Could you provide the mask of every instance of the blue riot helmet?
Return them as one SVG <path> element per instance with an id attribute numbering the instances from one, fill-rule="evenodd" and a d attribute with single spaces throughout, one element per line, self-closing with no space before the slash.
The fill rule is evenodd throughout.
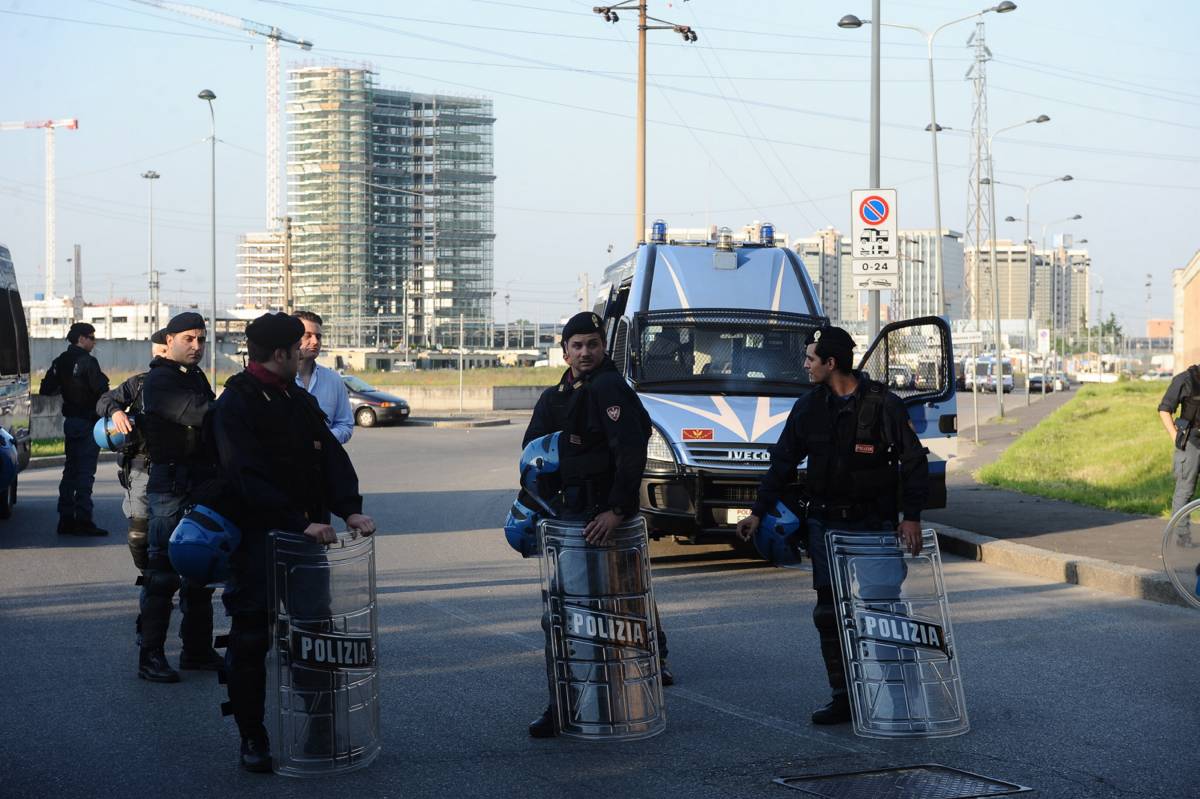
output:
<path id="1" fill-rule="evenodd" d="M 519 495 L 511 507 L 505 522 L 504 531 L 506 539 L 510 546 L 525 558 L 541 556 L 538 536 L 537 525 L 540 518 L 536 512 L 530 509 L 524 503 Z"/>
<path id="2" fill-rule="evenodd" d="M 116 452 L 121 450 L 126 445 L 127 435 L 118 430 L 110 417 L 101 417 L 95 424 L 93 430 L 93 436 L 96 443 L 101 448 Z M 130 423 L 133 424 L 133 418 L 130 416 Z"/>
<path id="3" fill-rule="evenodd" d="M 525 447 L 520 460 L 520 485 L 549 515 L 555 515 L 553 511 L 538 493 L 537 477 L 557 473 L 560 467 L 560 454 L 559 447 L 561 432 L 556 432 L 533 440 Z"/>
<path id="4" fill-rule="evenodd" d="M 781 566 L 800 562 L 799 542 L 798 540 L 801 527 L 801 519 L 781 500 L 775 507 L 763 517 L 754 537 L 754 546 L 761 556 L 774 565 Z"/>
<path id="5" fill-rule="evenodd" d="M 197 583 L 207 584 L 224 582 L 229 577 L 229 558 L 241 542 L 241 533 L 238 527 L 226 517 L 209 507 L 197 504 L 183 518 L 170 536 L 168 550 L 171 563 L 180 576 Z"/>

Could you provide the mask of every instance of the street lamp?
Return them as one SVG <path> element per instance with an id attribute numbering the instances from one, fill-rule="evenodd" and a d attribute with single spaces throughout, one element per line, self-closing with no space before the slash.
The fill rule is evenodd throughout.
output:
<path id="1" fill-rule="evenodd" d="M 217 382 L 216 361 L 217 335 L 216 263 L 216 212 L 215 189 L 215 114 L 212 101 L 216 99 L 216 94 L 207 88 L 198 93 L 198 98 L 207 102 L 210 113 L 210 188 L 211 244 L 211 322 L 209 348 L 209 360 L 210 382 L 215 391 Z"/>
<path id="2" fill-rule="evenodd" d="M 671 30 L 681 35 L 685 42 L 696 42 L 699 36 L 691 27 L 672 23 L 648 16 L 646 0 L 626 0 L 611 6 L 596 6 L 592 11 L 602 16 L 604 21 L 616 24 L 619 20 L 618 10 L 636 9 L 638 13 L 638 61 L 635 192 L 636 196 L 635 247 L 644 241 L 646 227 L 645 198 L 646 122 L 646 66 L 647 52 L 646 31 L 651 30 Z M 661 23 L 658 25 L 649 25 L 650 21 Z"/>
<path id="3" fill-rule="evenodd" d="M 992 250 L 993 266 L 995 263 L 996 251 L 995 247 L 996 227 L 994 223 L 995 216 L 994 185 L 1002 185 L 1021 189 L 1025 195 L 1025 218 L 1026 224 L 1025 239 L 1027 259 L 1027 281 L 1029 285 L 1027 293 L 1027 306 L 1025 340 L 1026 351 L 1028 350 L 1030 335 L 1030 317 L 1033 307 L 1033 260 L 1032 241 L 1030 237 L 1029 222 L 1031 195 L 1037 189 L 1058 182 L 1069 182 L 1073 180 L 1073 176 L 1067 174 L 1057 178 L 1027 187 L 1002 181 L 989 180 L 992 186 L 991 193 L 993 200 L 991 206 L 993 238 Z M 1006 217 L 1005 221 L 1016 221 L 1015 217 Z M 1009 293 L 1011 298 L 1011 269 Z M 1029 397 L 1027 392 L 1027 405 L 1029 402 Z M 991 155 L 989 146 L 989 160 Z"/>
<path id="4" fill-rule="evenodd" d="M 1006 13 L 1016 10 L 1016 4 L 1008 0 L 963 17 L 951 20 L 928 32 L 916 26 L 878 22 L 880 14 L 878 0 L 873 1 L 873 25 L 915 31 L 926 39 L 929 83 L 930 121 L 928 129 L 931 135 L 933 174 L 933 193 L 936 237 L 935 258 L 935 270 L 937 277 L 938 297 L 944 296 L 944 284 L 942 249 L 942 231 L 940 197 L 940 185 L 937 134 L 940 128 L 936 118 L 935 85 L 933 51 L 935 36 L 944 29 L 961 22 L 980 17 L 989 12 Z M 846 15 L 839 20 L 838 27 L 845 29 L 857 29 L 866 22 L 853 15 Z M 872 81 L 873 104 L 877 101 L 879 89 L 879 72 L 873 68 Z M 873 30 L 873 47 L 878 38 Z M 1000 403 L 1000 415 L 1003 415 L 1001 396 Z M 874 122 L 877 127 L 879 123 L 877 115 Z M 878 141 L 876 132 L 873 140 Z M 1001 354 L 997 351 L 998 362 Z M 1003 393 L 998 391 L 998 397 Z"/>
<path id="5" fill-rule="evenodd" d="M 158 275 L 154 267 L 153 206 L 153 189 L 154 181 L 160 178 L 160 174 L 153 170 L 141 173 L 141 177 L 148 180 L 149 196 L 148 206 L 149 212 L 148 252 L 149 267 L 150 311 L 150 328 L 152 333 L 157 331 L 161 327 L 158 312 L 158 306 L 159 282 Z"/>

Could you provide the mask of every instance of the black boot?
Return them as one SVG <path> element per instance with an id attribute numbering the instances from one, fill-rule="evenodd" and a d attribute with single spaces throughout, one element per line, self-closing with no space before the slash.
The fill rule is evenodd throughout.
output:
<path id="1" fill-rule="evenodd" d="M 93 536 L 97 537 L 110 535 L 108 531 L 95 525 L 94 521 L 89 518 L 76 521 L 73 534 L 83 536 Z"/>
<path id="2" fill-rule="evenodd" d="M 76 520 L 72 517 L 66 516 L 60 516 L 57 527 L 57 534 L 62 535 L 73 535 L 77 534 L 76 530 L 77 526 Z"/>
<path id="3" fill-rule="evenodd" d="M 851 721 L 851 711 L 847 695 L 835 695 L 833 699 L 824 706 L 814 711 L 811 716 L 812 723 L 819 725 L 832 725 L 845 723 Z"/>
<path id="4" fill-rule="evenodd" d="M 272 762 L 269 739 L 264 731 L 251 736 L 243 736 L 241 740 L 240 757 L 240 768 L 253 773 L 270 773 L 272 769 Z"/>
<path id="5" fill-rule="evenodd" d="M 225 659 L 210 646 L 207 650 L 194 651 L 186 648 L 180 653 L 179 664 L 180 670 L 218 671 L 225 667 Z"/>
<path id="6" fill-rule="evenodd" d="M 548 706 L 540 717 L 528 725 L 528 731 L 530 736 L 536 738 L 546 738 L 555 737 L 557 733 L 552 715 L 552 708 Z"/>
<path id="7" fill-rule="evenodd" d="M 179 674 L 171 668 L 162 649 L 148 649 L 144 648 L 140 650 L 138 677 L 153 682 L 172 683 L 179 682 L 180 678 Z"/>
<path id="8" fill-rule="evenodd" d="M 664 659 L 660 661 L 660 668 L 661 684 L 665 687 L 671 686 L 675 684 L 675 679 L 672 672 L 669 667 L 667 661 Z"/>

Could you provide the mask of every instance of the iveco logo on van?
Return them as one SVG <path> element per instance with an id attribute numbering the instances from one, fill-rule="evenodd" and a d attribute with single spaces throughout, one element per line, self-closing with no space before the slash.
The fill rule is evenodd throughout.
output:
<path id="1" fill-rule="evenodd" d="M 726 459 L 730 461 L 761 461 L 765 462 L 770 460 L 770 454 L 769 450 L 763 449 L 731 449 L 727 451 Z"/>

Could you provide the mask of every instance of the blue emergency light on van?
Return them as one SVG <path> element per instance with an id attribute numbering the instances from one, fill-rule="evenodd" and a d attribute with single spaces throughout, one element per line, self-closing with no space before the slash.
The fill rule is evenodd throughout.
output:
<path id="1" fill-rule="evenodd" d="M 775 227 L 772 223 L 766 222 L 761 224 L 760 229 L 760 243 L 765 246 L 774 246 L 775 242 Z"/>
<path id="2" fill-rule="evenodd" d="M 665 221 L 661 219 L 656 219 L 652 224 L 650 241 L 655 244 L 665 244 L 667 239 L 667 225 Z"/>

